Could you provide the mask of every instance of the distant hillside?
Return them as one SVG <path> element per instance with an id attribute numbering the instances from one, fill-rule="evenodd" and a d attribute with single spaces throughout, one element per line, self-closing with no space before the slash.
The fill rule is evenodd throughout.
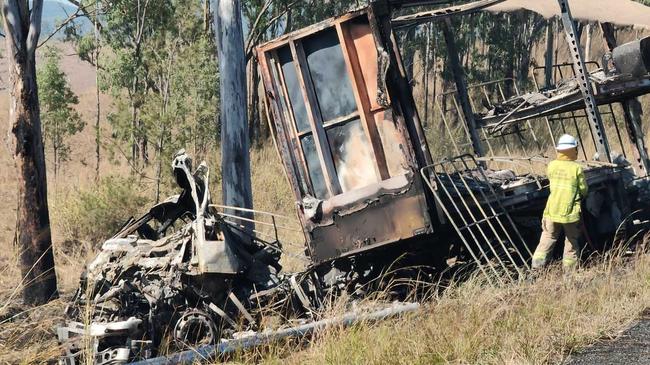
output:
<path id="1" fill-rule="evenodd" d="M 68 18 L 69 15 L 74 14 L 77 8 L 75 6 L 64 0 L 45 0 L 44 3 L 42 21 L 42 36 L 45 37 L 54 31 L 61 22 Z M 86 18 L 81 18 L 74 21 L 79 25 L 84 32 L 92 29 L 92 25 Z M 63 35 L 61 31 L 59 35 Z"/>

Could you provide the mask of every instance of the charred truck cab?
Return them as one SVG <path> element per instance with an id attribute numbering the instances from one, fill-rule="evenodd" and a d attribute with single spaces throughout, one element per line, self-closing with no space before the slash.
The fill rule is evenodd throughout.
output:
<path id="1" fill-rule="evenodd" d="M 265 89 L 265 99 L 276 144 L 298 205 L 298 215 L 304 228 L 309 256 L 318 263 L 407 240 L 426 240 L 435 230 L 435 206 L 420 176 L 419 170 L 432 161 L 390 25 L 390 13 L 387 7 L 372 6 L 300 30 L 258 47 L 258 56 Z"/>

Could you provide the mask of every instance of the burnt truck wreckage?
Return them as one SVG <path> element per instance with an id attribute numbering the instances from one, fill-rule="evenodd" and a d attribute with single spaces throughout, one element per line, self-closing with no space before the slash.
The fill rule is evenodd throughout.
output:
<path id="1" fill-rule="evenodd" d="M 413 280 L 434 282 L 444 273 L 478 269 L 494 285 L 523 277 L 531 259 L 531 249 L 539 236 L 540 220 L 548 192 L 548 182 L 538 167 L 549 161 L 544 145 L 550 145 L 564 131 L 574 131 L 581 142 L 582 160 L 590 190 L 585 209 L 586 250 L 601 250 L 614 241 L 614 235 L 625 231 L 650 198 L 647 171 L 650 165 L 641 123 L 642 111 L 636 97 L 650 93 L 650 41 L 645 39 L 616 47 L 606 55 L 604 67 L 584 60 L 567 1 L 558 1 L 574 62 L 532 70 L 537 91 L 520 94 L 513 79 L 467 86 L 458 60 L 451 17 L 481 11 L 504 0 L 483 0 L 474 3 L 395 17 L 400 1 L 374 1 L 369 6 L 299 30 L 257 47 L 257 53 L 273 137 L 295 199 L 309 265 L 303 272 L 284 273 L 279 260 L 285 251 L 277 236 L 276 215 L 228 207 L 223 213 L 210 200 L 208 167 L 203 163 L 193 170 L 191 159 L 181 150 L 171 164 L 181 194 L 155 206 L 140 219 L 132 219 L 102 246 L 101 251 L 82 276 L 81 284 L 66 312 L 71 321 L 57 330 L 64 349 L 63 364 L 79 364 L 91 353 L 96 364 L 116 364 L 158 357 L 160 347 L 179 350 L 199 348 L 201 356 L 223 352 L 224 346 L 245 346 L 281 336 L 303 334 L 318 327 L 319 311 L 333 298 L 345 292 L 356 298 L 388 286 L 393 299 L 404 300 L 412 287 L 391 284 Z M 433 21 L 442 28 L 456 85 L 433 102 L 441 118 L 432 128 L 442 133 L 435 142 L 442 155 L 432 156 L 399 49 L 396 30 Z M 297 320 L 304 326 L 267 333 L 260 320 L 270 313 Z M 269 240 L 247 226 L 263 213 L 272 218 L 275 232 Z M 622 134 L 613 108 L 620 104 L 625 120 Z M 377 318 L 401 311 L 388 308 L 366 318 Z M 411 5 L 440 4 L 452 1 L 416 1 Z M 443 108 L 442 97 L 453 104 L 456 108 Z M 255 213 L 254 220 L 242 213 Z M 494 154 L 506 150 L 507 157 Z"/>

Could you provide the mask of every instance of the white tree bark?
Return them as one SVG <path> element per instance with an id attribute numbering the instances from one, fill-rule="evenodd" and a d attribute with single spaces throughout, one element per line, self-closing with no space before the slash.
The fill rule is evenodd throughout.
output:
<path id="1" fill-rule="evenodd" d="M 241 5 L 239 0 L 216 0 L 215 32 L 219 57 L 221 110 L 220 111 L 222 162 L 222 188 L 224 205 L 252 209 L 252 196 L 249 148 L 250 143 L 248 129 L 247 108 L 246 68 L 241 12 Z M 242 224 L 251 228 L 252 226 L 243 222 Z"/>
<path id="2" fill-rule="evenodd" d="M 35 52 L 40 34 L 43 0 L 33 0 L 30 12 L 28 0 L 4 0 L 2 4 L 4 19 L 6 50 L 11 86 L 11 92 L 9 120 L 11 138 L 19 184 L 17 220 L 18 231 L 15 236 L 21 248 L 21 265 L 24 285 L 23 292 L 24 301 L 28 304 L 42 304 L 58 296 L 52 248 L 48 206 L 45 163 L 36 77 Z"/>

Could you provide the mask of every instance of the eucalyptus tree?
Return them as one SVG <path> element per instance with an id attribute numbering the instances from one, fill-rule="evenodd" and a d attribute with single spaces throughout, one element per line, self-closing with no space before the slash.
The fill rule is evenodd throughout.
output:
<path id="1" fill-rule="evenodd" d="M 217 0 L 215 12 L 215 30 L 220 76 L 220 94 L 221 148 L 222 192 L 224 205 L 249 209 L 253 208 L 249 147 L 250 144 L 248 130 L 247 111 L 246 67 L 241 10 L 241 4 L 239 0 Z M 248 222 L 242 222 L 244 226 L 252 228 L 252 224 Z M 230 212 L 236 214 L 239 212 Z"/>
<path id="2" fill-rule="evenodd" d="M 17 232 L 15 238 L 21 250 L 20 257 L 23 280 L 23 298 L 26 304 L 43 304 L 58 296 L 54 259 L 51 236 L 47 194 L 46 173 L 36 73 L 36 60 L 35 55 L 40 35 L 43 0 L 3 0 L 2 8 L 10 83 L 10 97 L 9 120 L 11 140 L 18 180 Z"/>
<path id="3" fill-rule="evenodd" d="M 59 170 L 60 164 L 68 160 L 70 151 L 69 137 L 83 130 L 85 124 L 74 107 L 79 103 L 79 99 L 72 91 L 66 77 L 60 66 L 61 55 L 58 49 L 50 47 L 45 49 L 44 63 L 37 71 L 38 84 L 40 93 L 40 101 L 42 112 L 42 127 L 45 144 L 50 146 L 52 150 L 53 168 L 55 179 Z"/>

